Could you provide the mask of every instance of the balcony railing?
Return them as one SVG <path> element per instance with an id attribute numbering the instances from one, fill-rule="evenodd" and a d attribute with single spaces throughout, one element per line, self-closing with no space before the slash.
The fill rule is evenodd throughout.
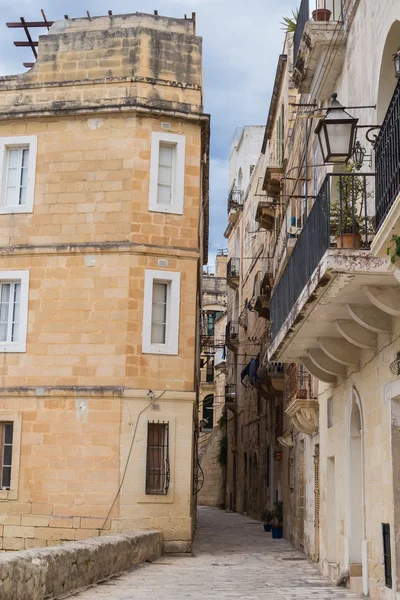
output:
<path id="1" fill-rule="evenodd" d="M 400 192 L 400 80 L 399 80 L 387 112 L 375 146 L 376 178 L 376 227 L 379 229 L 386 217 L 395 200 Z"/>
<path id="2" fill-rule="evenodd" d="M 308 400 L 317 399 L 318 395 L 318 384 L 316 379 L 300 364 L 292 363 L 287 369 L 286 373 L 284 394 L 285 398 L 285 408 L 287 408 L 297 399 Z"/>
<path id="3" fill-rule="evenodd" d="M 239 279 L 240 273 L 240 259 L 235 257 L 231 257 L 233 258 L 230 258 L 227 264 L 227 278 L 228 284 L 232 282 L 232 280 L 237 279 Z"/>
<path id="4" fill-rule="evenodd" d="M 229 348 L 237 346 L 239 342 L 239 323 L 236 321 L 229 321 L 226 326 L 226 334 L 225 341 L 226 339 L 226 344 Z"/>
<path id="5" fill-rule="evenodd" d="M 283 375 L 284 371 L 284 368 L 283 363 L 279 362 L 269 362 L 267 363 L 266 363 L 268 375 L 272 376 Z"/>
<path id="6" fill-rule="evenodd" d="M 231 384 L 225 384 L 225 401 L 228 402 L 236 402 L 237 392 L 237 388 L 236 384 L 229 383 Z"/>
<path id="7" fill-rule="evenodd" d="M 373 233 L 371 199 L 374 174 L 350 174 L 328 174 L 314 203 L 280 280 L 273 293 L 271 300 L 272 339 L 275 338 L 307 283 L 328 248 L 369 249 Z"/>
<path id="8" fill-rule="evenodd" d="M 302 0 L 299 11 L 293 44 L 294 46 L 294 66 L 296 63 L 297 57 L 304 29 L 307 22 L 312 19 L 312 20 L 325 22 L 330 21 L 343 21 L 343 0 Z"/>
<path id="9" fill-rule="evenodd" d="M 230 192 L 228 198 L 228 213 L 233 209 L 238 209 L 242 207 L 243 203 L 243 193 L 242 191 L 235 188 L 233 188 Z"/>

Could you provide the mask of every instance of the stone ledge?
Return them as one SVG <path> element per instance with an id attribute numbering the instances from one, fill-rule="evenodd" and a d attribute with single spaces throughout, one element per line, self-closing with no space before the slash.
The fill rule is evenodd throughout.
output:
<path id="1" fill-rule="evenodd" d="M 151 561 L 162 556 L 162 533 L 157 531 L 144 531 L 135 534 L 108 536 L 70 543 L 60 546 L 22 551 L 9 554 L 0 555 L 0 599 L 5 600 L 38 600 L 63 598 L 69 593 L 92 585 L 127 570 L 136 564 L 146 561 Z"/>

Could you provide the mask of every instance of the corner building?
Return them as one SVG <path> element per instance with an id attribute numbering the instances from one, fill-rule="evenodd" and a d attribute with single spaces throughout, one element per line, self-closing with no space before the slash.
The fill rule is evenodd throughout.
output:
<path id="1" fill-rule="evenodd" d="M 189 551 L 194 524 L 193 467 L 197 388 L 195 369 L 197 354 L 196 314 L 201 263 L 207 260 L 207 209 L 209 117 L 203 113 L 201 39 L 196 36 L 194 19 L 175 19 L 139 14 L 55 21 L 48 34 L 40 38 L 37 63 L 25 74 L 0 78 L 0 235 L 0 339 L 1 363 L 0 415 L 1 471 L 0 499 L 1 549 L 16 550 L 111 533 L 153 528 L 162 529 L 166 551 Z"/>

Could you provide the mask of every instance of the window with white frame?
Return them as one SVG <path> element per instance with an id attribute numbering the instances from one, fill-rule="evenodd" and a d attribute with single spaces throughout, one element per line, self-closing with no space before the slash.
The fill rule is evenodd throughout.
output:
<path id="1" fill-rule="evenodd" d="M 26 346 L 29 276 L 29 271 L 0 271 L 0 352 L 25 352 Z"/>
<path id="2" fill-rule="evenodd" d="M 32 212 L 33 208 L 35 180 L 37 145 L 37 136 L 17 136 L 15 137 L 0 138 L 0 213 L 23 213 Z"/>
<path id="3" fill-rule="evenodd" d="M 167 271 L 151 270 L 145 270 L 144 302 L 142 342 L 142 353 L 167 354 L 178 355 L 179 321 L 180 291 L 180 273 Z"/>
<path id="4" fill-rule="evenodd" d="M 185 152 L 185 136 L 160 132 L 152 132 L 150 172 L 149 205 L 149 210 L 153 211 L 170 213 L 175 214 L 183 214 L 184 196 Z"/>

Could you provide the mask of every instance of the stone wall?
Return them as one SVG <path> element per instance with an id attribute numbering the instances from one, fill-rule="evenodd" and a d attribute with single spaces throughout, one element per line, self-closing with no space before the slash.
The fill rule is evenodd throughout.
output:
<path id="1" fill-rule="evenodd" d="M 220 507 L 224 505 L 224 471 L 217 461 L 217 457 L 219 450 L 219 443 L 222 434 L 219 426 L 217 425 L 208 437 L 207 444 L 200 463 L 204 473 L 204 484 L 201 490 L 198 494 L 198 504 L 202 505 Z"/>
<path id="2" fill-rule="evenodd" d="M 63 597 L 70 592 L 89 586 L 129 569 L 134 565 L 146 561 L 152 561 L 161 556 L 162 536 L 160 532 L 148 531 L 128 535 L 89 539 L 84 542 L 77 542 L 57 547 L 31 550 L 0 556 L 0 597 L 4 600 L 42 600 L 46 598 L 54 599 Z"/>

